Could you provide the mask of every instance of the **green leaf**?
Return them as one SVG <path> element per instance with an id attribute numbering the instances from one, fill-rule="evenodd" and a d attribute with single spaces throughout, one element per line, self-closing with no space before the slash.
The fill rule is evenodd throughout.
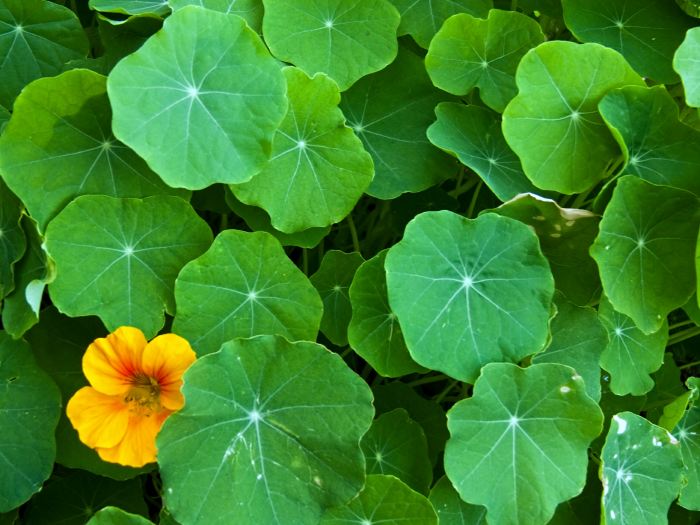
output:
<path id="1" fill-rule="evenodd" d="M 564 297 L 560 296 L 556 298 L 557 314 L 551 324 L 551 343 L 545 352 L 538 354 L 532 359 L 532 363 L 557 363 L 570 366 L 582 376 L 588 396 L 598 402 L 601 397 L 601 388 L 600 379 L 601 369 L 599 363 L 600 357 L 608 341 L 608 335 L 595 310 L 591 308 L 581 308 L 568 301 Z"/>
<path id="2" fill-rule="evenodd" d="M 24 523 L 28 525 L 44 525 L 48 523 L 57 523 L 68 525 L 83 525 L 100 509 L 107 506 L 117 506 L 129 512 L 147 516 L 148 510 L 143 497 L 143 488 L 140 480 L 117 481 L 97 476 L 81 470 L 64 470 L 65 474 L 52 478 L 41 491 L 30 502 L 27 509 Z M 120 522 L 125 525 L 130 523 Z"/>
<path id="3" fill-rule="evenodd" d="M 106 330 L 97 317 L 70 318 L 60 314 L 53 306 L 42 310 L 40 323 L 32 328 L 25 336 L 30 344 L 39 366 L 50 375 L 60 390 L 64 407 L 76 391 L 88 383 L 82 372 L 82 358 L 89 344 L 95 339 L 106 335 Z M 63 410 L 56 428 L 56 462 L 70 468 L 86 470 L 98 475 L 120 480 L 129 479 L 153 469 L 152 465 L 139 469 L 106 462 L 100 459 L 96 451 L 82 443 Z"/>
<path id="4" fill-rule="evenodd" d="M 274 56 L 280 60 L 294 64 L 310 75 L 320 72 L 327 74 L 338 84 L 340 91 L 344 91 L 360 78 L 368 74 L 381 70 L 393 61 L 397 54 L 398 47 L 396 33 L 400 20 L 399 13 L 388 0 L 320 0 L 303 6 L 292 0 L 264 0 L 263 32 L 266 42 Z"/>
<path id="5" fill-rule="evenodd" d="M 700 73 L 698 69 L 698 63 L 700 60 L 700 26 L 687 31 L 685 38 L 676 51 L 673 60 L 673 67 L 680 76 L 682 81 L 685 92 L 685 100 L 688 105 L 694 107 L 700 107 Z"/>
<path id="6" fill-rule="evenodd" d="M 322 228 L 311 228 L 299 232 L 291 233 L 283 233 L 273 227 L 271 221 L 269 214 L 261 208 L 244 204 L 235 198 L 229 187 L 225 197 L 226 203 L 232 211 L 242 219 L 243 219 L 250 229 L 254 231 L 263 231 L 272 235 L 284 246 L 297 246 L 305 248 L 312 248 L 318 245 L 328 234 L 331 227 L 327 226 Z"/>
<path id="7" fill-rule="evenodd" d="M 606 523 L 645 523 L 650 525 L 667 523 L 667 513 L 672 501 L 676 498 L 681 487 L 682 460 L 678 441 L 665 430 L 651 423 L 642 417 L 630 412 L 623 412 L 612 417 L 614 421 L 608 433 L 602 455 L 601 475 L 603 486 L 603 511 Z"/>
<path id="8" fill-rule="evenodd" d="M 198 355 L 214 352 L 225 342 L 236 337 L 250 337 L 263 334 L 279 334 L 291 340 L 315 340 L 321 322 L 323 306 L 318 292 L 303 274 L 287 257 L 278 241 L 264 231 L 251 233 L 227 229 L 219 234 L 207 252 L 184 267 L 177 278 L 175 289 L 177 311 L 173 325 L 173 331 L 189 340 Z"/>
<path id="9" fill-rule="evenodd" d="M 696 510 L 700 510 L 700 406 L 696 406 L 691 407 L 685 414 L 673 431 L 673 434 L 680 443 L 681 450 L 684 467 L 683 474 L 688 483 L 681 489 L 679 500 L 679 504 L 687 509 Z"/>
<path id="10" fill-rule="evenodd" d="M 521 193 L 538 191 L 523 173 L 520 161 L 507 144 L 502 134 L 500 117 L 488 109 L 477 106 L 445 102 L 437 105 L 435 112 L 438 120 L 427 129 L 427 137 L 434 145 L 457 157 L 461 163 L 474 171 L 487 185 L 500 200 L 505 201 Z"/>
<path id="11" fill-rule="evenodd" d="M 494 361 L 518 361 L 543 349 L 548 337 L 548 323 L 553 292 L 553 281 L 549 267 L 539 248 L 536 235 L 525 225 L 515 220 L 493 214 L 482 215 L 473 221 L 447 211 L 421 213 L 407 225 L 403 239 L 390 249 L 385 262 L 389 301 L 398 318 L 411 356 L 420 364 L 466 382 L 473 382 L 484 364 Z"/>
<path id="12" fill-rule="evenodd" d="M 544 36 L 538 23 L 530 17 L 517 12 L 492 9 L 485 20 L 465 14 L 457 14 L 446 20 L 431 42 L 425 60 L 425 66 L 435 86 L 455 95 L 467 95 L 474 87 L 478 88 L 481 99 L 487 106 L 501 113 L 508 103 L 517 93 L 515 78 L 516 69 L 525 52 L 544 42 Z"/>
<path id="13" fill-rule="evenodd" d="M 593 523 L 598 523 L 600 519 L 600 503 L 602 495 L 602 488 L 598 475 L 598 466 L 592 460 L 588 466 L 586 482 L 583 492 L 574 498 L 564 502 L 558 506 L 552 519 L 548 523 L 548 525 L 587 525 Z"/>
<path id="14" fill-rule="evenodd" d="M 8 110 L 1 105 L 0 106 L 0 134 L 2 133 L 4 129 L 6 124 L 9 120 L 11 115 L 10 114 Z"/>
<path id="15" fill-rule="evenodd" d="M 585 305 L 595 302 L 600 292 L 600 281 L 596 264 L 589 254 L 589 249 L 598 233 L 599 217 L 586 210 L 567 208 L 561 208 L 554 200 L 543 198 L 534 194 L 518 196 L 491 211 L 520 221 L 532 227 L 537 234 L 543 254 L 547 257 L 555 280 L 556 288 L 560 291 L 571 301 L 578 305 Z"/>
<path id="16" fill-rule="evenodd" d="M 147 525 L 152 524 L 152 522 L 141 516 L 123 511 L 122 509 L 115 507 L 108 506 L 95 513 L 86 525 Z"/>
<path id="17" fill-rule="evenodd" d="M 143 45 L 145 41 L 162 27 L 164 21 L 159 17 L 147 14 L 131 16 L 117 25 L 112 20 L 102 16 L 97 16 L 98 28 L 100 39 L 104 47 L 104 54 L 96 60 L 102 60 L 106 67 L 106 72 L 110 71 L 122 58 L 134 52 Z"/>
<path id="18" fill-rule="evenodd" d="M 286 110 L 284 80 L 281 72 L 259 38 L 240 17 L 189 5 L 178 10 L 166 19 L 162 30 L 148 40 L 140 49 L 117 64 L 108 78 L 107 87 L 114 113 L 113 124 L 115 136 L 133 148 L 170 186 L 200 189 L 216 182 L 240 183 L 248 180 L 262 168 L 270 154 L 272 137 Z"/>
<path id="19" fill-rule="evenodd" d="M 257 33 L 261 33 L 262 26 L 263 10 L 262 0 L 169 0 L 169 4 L 174 11 L 188 5 L 197 5 L 209 9 L 226 13 L 235 14 L 242 17 L 253 30 Z"/>
<path id="20" fill-rule="evenodd" d="M 68 8 L 43 0 L 1 0 L 0 6 L 0 55 L 4 58 L 0 63 L 0 105 L 10 109 L 15 98 L 26 84 L 41 77 L 57 75 L 63 68 L 64 64 L 71 60 L 86 57 L 88 50 L 88 40 L 76 15 Z"/>
<path id="21" fill-rule="evenodd" d="M 645 417 L 651 422 L 668 430 L 672 431 L 683 416 L 690 401 L 692 392 L 686 389 L 681 380 L 681 371 L 676 364 L 672 353 L 668 352 L 663 357 L 663 365 L 651 376 L 655 386 L 648 394 L 646 403 L 644 407 Z"/>
<path id="22" fill-rule="evenodd" d="M 90 0 L 89 5 L 91 9 L 101 12 L 114 13 L 130 15 L 143 15 L 145 14 L 159 16 L 166 16 L 170 11 L 167 0 Z"/>
<path id="23" fill-rule="evenodd" d="M 600 233 L 589 251 L 598 265 L 604 291 L 615 310 L 630 317 L 635 325 L 646 334 L 656 332 L 661 328 L 668 313 L 686 302 L 695 291 L 695 270 L 693 264 L 700 214 L 697 197 L 683 190 L 650 184 L 634 176 L 623 176 L 618 182 L 600 224 Z"/>
<path id="24" fill-rule="evenodd" d="M 410 34 L 419 45 L 427 50 L 431 40 L 448 18 L 458 13 L 467 13 L 476 17 L 485 18 L 493 6 L 492 0 L 432 0 L 427 2 L 411 0 L 391 0 L 400 12 L 401 20 L 398 30 L 399 35 Z"/>
<path id="25" fill-rule="evenodd" d="M 537 11 L 548 15 L 552 17 L 560 17 L 562 14 L 561 0 L 519 0 L 518 7 L 531 12 Z"/>
<path id="26" fill-rule="evenodd" d="M 432 488 L 429 497 L 431 503 L 437 513 L 440 525 L 486 525 L 486 509 L 481 506 L 468 504 L 462 500 L 447 477 L 442 476 Z"/>
<path id="27" fill-rule="evenodd" d="M 0 428 L 4 429 L 0 435 L 0 512 L 7 512 L 22 504 L 42 488 L 42 484 L 51 474 L 56 451 L 54 433 L 61 406 L 60 394 L 48 375 L 38 367 L 26 342 L 13 340 L 4 332 L 0 332 Z"/>
<path id="28" fill-rule="evenodd" d="M 23 204 L 10 190 L 1 178 L 0 180 L 0 303 L 15 287 L 15 266 L 25 253 L 27 240 L 20 224 L 23 210 Z"/>
<path id="29" fill-rule="evenodd" d="M 400 480 L 392 476 L 378 475 L 369 475 L 361 492 L 345 506 L 326 511 L 321 520 L 320 525 L 343 525 L 347 524 L 362 525 L 377 523 L 400 523 L 404 525 L 438 525 L 437 516 L 432 506 L 426 497 L 412 490 Z"/>
<path id="30" fill-rule="evenodd" d="M 679 10 L 669 6 L 667 0 L 617 0 L 613 2 L 606 0 L 562 0 L 565 23 L 577 39 L 583 42 L 594 42 L 619 51 L 640 75 L 651 78 L 658 83 L 674 83 L 679 80 L 672 67 L 673 53 L 680 44 L 686 31 L 694 25 L 694 21 Z"/>
<path id="31" fill-rule="evenodd" d="M 59 310 L 71 316 L 98 315 L 110 331 L 124 325 L 140 328 L 149 339 L 164 326 L 163 312 L 174 313 L 175 307 L 173 293 L 175 278 L 185 263 L 203 253 L 211 242 L 211 233 L 207 225 L 186 202 L 176 197 L 156 196 L 139 199 L 117 199 L 105 196 L 82 196 L 70 203 L 49 225 L 46 232 L 45 244 L 56 265 L 56 278 L 49 286 L 49 294 Z"/>
<path id="32" fill-rule="evenodd" d="M 649 375 L 660 368 L 664 359 L 664 350 L 668 341 L 668 324 L 665 319 L 659 331 L 646 334 L 640 330 L 629 317 L 616 311 L 605 296 L 601 301 L 598 313 L 601 321 L 608 331 L 609 341 L 601 356 L 600 365 L 603 369 L 610 373 L 611 378 L 610 385 L 612 392 L 619 396 L 630 394 L 638 396 L 650 391 L 654 387 L 654 382 Z"/>
<path id="33" fill-rule="evenodd" d="M 485 366 L 475 384 L 472 397 L 457 402 L 448 413 L 448 425 L 451 436 L 445 450 L 445 471 L 465 502 L 486 506 L 488 523 L 514 524 L 519 523 L 544 524 L 551 518 L 558 504 L 576 496 L 585 485 L 588 445 L 601 432 L 603 419 L 601 411 L 595 402 L 586 395 L 584 383 L 571 367 L 557 364 L 537 364 L 525 369 L 506 363 L 493 363 Z"/>
<path id="34" fill-rule="evenodd" d="M 678 106 L 662 85 L 649 88 L 634 86 L 628 86 L 610 92 L 599 102 L 599 110 L 605 121 L 618 141 L 625 155 L 625 165 L 622 172 L 636 175 L 649 182 L 684 189 L 700 197 L 700 179 L 697 175 L 700 170 L 700 132 L 680 122 L 678 116 Z"/>
<path id="35" fill-rule="evenodd" d="M 628 85 L 644 85 L 642 80 L 618 52 L 597 44 L 580 44 L 564 41 L 554 41 L 544 43 L 528 52 L 521 61 L 516 74 L 516 83 L 520 92 L 508 105 L 503 114 L 503 131 L 506 141 L 520 158 L 525 173 L 536 186 L 568 194 L 586 191 L 610 174 L 609 170 L 620 154 L 618 145 L 604 124 L 597 110 L 598 101 L 611 89 Z"/>
<path id="36" fill-rule="evenodd" d="M 176 192 L 164 185 L 160 180 L 136 154 L 115 139 L 111 132 L 112 115 L 106 92 L 106 78 L 89 70 L 71 70 L 58 76 L 35 81 L 23 91 L 16 101 L 14 114 L 0 140 L 0 168 L 7 183 L 25 203 L 29 212 L 39 223 L 40 230 L 44 231 L 48 222 L 76 196 L 88 194 L 102 194 L 117 197 L 143 197 L 156 194 L 187 194 L 181 191 Z"/>
<path id="37" fill-rule="evenodd" d="M 347 332 L 352 312 L 349 294 L 349 289 L 357 268 L 365 261 L 358 252 L 347 253 L 332 249 L 325 254 L 318 270 L 309 279 L 319 293 L 323 302 L 323 316 L 321 320 L 320 330 L 334 345 L 343 346 L 348 344 Z"/>
<path id="38" fill-rule="evenodd" d="M 422 58 L 404 46 L 400 46 L 397 58 L 391 65 L 379 72 L 361 79 L 342 95 L 341 107 L 348 120 L 348 124 L 360 138 L 374 161 L 375 175 L 367 191 L 369 195 L 382 199 L 392 199 L 405 192 L 418 192 L 440 183 L 455 171 L 452 159 L 432 146 L 426 138 L 426 130 L 433 119 L 433 111 L 438 102 L 453 98 L 436 89 L 432 84 L 425 70 Z"/>
<path id="39" fill-rule="evenodd" d="M 388 303 L 384 264 L 387 250 L 383 250 L 373 258 L 363 263 L 357 270 L 349 290 L 349 297 L 352 309 L 352 315 L 348 328 L 348 340 L 353 350 L 365 360 L 383 377 L 397 377 L 411 373 L 424 371 L 425 369 L 413 361 L 408 351 L 398 322 Z"/>
<path id="40" fill-rule="evenodd" d="M 676 3 L 688 14 L 693 17 L 700 18 L 700 2 L 697 0 L 676 0 Z"/>
<path id="41" fill-rule="evenodd" d="M 244 184 L 231 186 L 236 197 L 244 203 L 261 207 L 269 213 L 273 227 L 288 234 L 313 227 L 324 227 L 340 221 L 349 214 L 371 181 L 373 174 L 372 160 L 355 134 L 346 126 L 344 117 L 338 106 L 340 94 L 336 85 L 328 76 L 320 74 L 310 78 L 298 68 L 284 68 L 284 74 L 288 87 L 289 108 L 286 117 L 274 136 L 270 161 L 254 179 Z"/>
<path id="42" fill-rule="evenodd" d="M 432 479 L 432 467 L 428 457 L 426 437 L 420 425 L 412 420 L 406 410 L 398 408 L 377 417 L 370 428 L 361 440 L 361 445 L 366 461 L 368 474 L 382 474 L 395 476 L 415 491 L 427 495 Z"/>
<path id="43" fill-rule="evenodd" d="M 324 508 L 347 501 L 361 488 L 364 480 L 364 459 L 358 442 L 370 425 L 372 417 L 371 393 L 365 382 L 348 368 L 339 356 L 314 343 L 291 343 L 279 336 L 261 336 L 251 339 L 231 341 L 223 345 L 220 352 L 202 357 L 187 371 L 183 388 L 186 403 L 183 409 L 169 417 L 158 436 L 159 462 L 164 483 L 165 503 L 178 521 L 190 524 L 227 522 L 278 524 L 297 523 L 317 523 Z"/>

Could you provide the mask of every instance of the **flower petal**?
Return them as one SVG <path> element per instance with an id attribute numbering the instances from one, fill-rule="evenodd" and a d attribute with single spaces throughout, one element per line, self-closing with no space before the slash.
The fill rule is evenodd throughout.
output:
<path id="1" fill-rule="evenodd" d="M 148 376 L 156 379 L 160 387 L 160 402 L 166 409 L 177 410 L 183 406 L 184 400 L 179 390 L 182 384 L 182 376 L 187 368 L 195 361 L 196 355 L 187 340 L 174 334 L 164 334 L 156 337 L 148 343 L 144 351 L 142 363 L 143 371 Z"/>
<path id="2" fill-rule="evenodd" d="M 116 446 L 109 448 L 98 448 L 97 452 L 103 460 L 131 467 L 141 467 L 156 460 L 156 437 L 164 421 L 171 412 L 165 410 L 148 416 L 133 414 L 129 421 L 128 428 L 123 438 Z"/>
<path id="3" fill-rule="evenodd" d="M 82 360 L 83 371 L 90 384 L 97 390 L 105 394 L 112 395 L 125 394 L 131 386 L 134 378 L 142 370 L 141 363 L 143 352 L 147 343 L 144 335 L 139 329 L 125 326 L 119 328 L 105 338 L 98 338 L 90 344 Z"/>
<path id="4" fill-rule="evenodd" d="M 74 394 L 69 401 L 66 408 L 67 415 L 73 426 L 78 432 L 80 440 L 90 448 L 103 447 L 112 447 L 121 441 L 126 433 L 129 422 L 129 413 L 128 406 L 120 396 L 110 396 L 99 392 L 91 387 L 83 387 Z"/>

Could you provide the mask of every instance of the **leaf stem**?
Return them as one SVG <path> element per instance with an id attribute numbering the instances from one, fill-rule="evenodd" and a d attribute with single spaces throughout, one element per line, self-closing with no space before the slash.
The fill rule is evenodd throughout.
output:
<path id="1" fill-rule="evenodd" d="M 518 0 L 511 0 L 511 6 L 510 10 L 513 11 L 517 10 L 518 4 Z"/>
<path id="2" fill-rule="evenodd" d="M 678 367 L 681 370 L 690 368 L 695 366 L 700 365 L 700 360 L 696 360 L 698 361 L 690 362 Z"/>
<path id="3" fill-rule="evenodd" d="M 353 246 L 353 250 L 361 254 L 360 244 L 356 228 L 351 214 L 349 214 L 346 219 L 352 240 Z"/>
<path id="4" fill-rule="evenodd" d="M 302 250 L 302 265 L 303 273 L 308 276 L 309 263 L 308 256 L 308 251 L 305 247 Z"/>
<path id="5" fill-rule="evenodd" d="M 700 327 L 694 325 L 694 327 L 687 329 L 672 335 L 668 341 L 667 346 L 673 345 L 691 338 L 697 335 L 700 335 Z"/>
<path id="6" fill-rule="evenodd" d="M 442 391 L 434 398 L 435 402 L 439 403 L 442 402 L 449 392 L 457 385 L 459 381 L 458 380 L 454 380 L 449 383 L 447 387 Z"/>
<path id="7" fill-rule="evenodd" d="M 478 197 L 481 189 L 483 185 L 483 181 L 479 180 L 479 181 L 473 193 L 466 215 L 467 218 L 472 218 Z"/>
<path id="8" fill-rule="evenodd" d="M 443 374 L 437 374 L 439 375 L 434 375 L 423 377 L 408 383 L 408 386 L 413 387 L 431 383 L 443 381 L 449 378 Z"/>
<path id="9" fill-rule="evenodd" d="M 679 328 L 685 326 L 692 324 L 695 324 L 693 320 L 688 319 L 674 324 L 669 326 L 669 331 L 671 331 Z"/>

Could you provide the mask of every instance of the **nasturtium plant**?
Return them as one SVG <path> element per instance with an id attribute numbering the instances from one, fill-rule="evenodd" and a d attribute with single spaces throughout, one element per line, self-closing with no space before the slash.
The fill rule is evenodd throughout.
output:
<path id="1" fill-rule="evenodd" d="M 68 524 L 85 525 L 375 525 L 489 525 L 696 524 L 700 513 L 700 54 L 700 0 L 0 0 L 0 525 Z"/>

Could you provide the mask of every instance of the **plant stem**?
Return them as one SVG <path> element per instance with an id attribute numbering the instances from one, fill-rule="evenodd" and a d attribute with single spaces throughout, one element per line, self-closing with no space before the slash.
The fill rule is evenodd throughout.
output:
<path id="1" fill-rule="evenodd" d="M 348 226 L 352 240 L 353 246 L 353 250 L 361 254 L 361 252 L 359 240 L 353 219 L 351 214 L 346 217 Z"/>
<path id="2" fill-rule="evenodd" d="M 682 321 L 669 326 L 669 331 L 671 331 L 679 328 L 685 326 L 692 324 L 696 324 L 692 320 L 688 319 L 689 320 Z"/>
<path id="3" fill-rule="evenodd" d="M 447 387 L 434 398 L 435 402 L 439 403 L 443 401 L 443 400 L 452 389 L 457 385 L 459 381 L 458 380 L 454 380 L 449 383 Z"/>
<path id="4" fill-rule="evenodd" d="M 700 365 L 700 360 L 689 363 L 687 363 L 679 367 L 677 367 L 681 370 L 693 367 L 699 365 Z"/>
<path id="5" fill-rule="evenodd" d="M 308 271 L 309 267 L 308 260 L 308 251 L 305 247 L 302 250 L 302 265 L 303 273 L 308 276 Z"/>
<path id="6" fill-rule="evenodd" d="M 468 209 L 466 214 L 467 218 L 472 218 L 478 197 L 481 189 L 483 185 L 483 181 L 480 180 L 477 185 L 473 193 Z"/>
<path id="7" fill-rule="evenodd" d="M 514 11 L 517 9 L 518 5 L 518 0 L 511 0 L 511 6 L 510 10 L 513 11 Z"/>
<path id="8" fill-rule="evenodd" d="M 408 386 L 413 387 L 425 384 L 428 384 L 441 381 L 448 379 L 448 376 L 441 374 L 436 375 L 427 376 L 408 383 Z"/>
<path id="9" fill-rule="evenodd" d="M 700 327 L 694 325 L 694 327 L 687 329 L 672 335 L 669 339 L 667 345 L 670 346 L 691 338 L 697 335 L 700 335 Z"/>

